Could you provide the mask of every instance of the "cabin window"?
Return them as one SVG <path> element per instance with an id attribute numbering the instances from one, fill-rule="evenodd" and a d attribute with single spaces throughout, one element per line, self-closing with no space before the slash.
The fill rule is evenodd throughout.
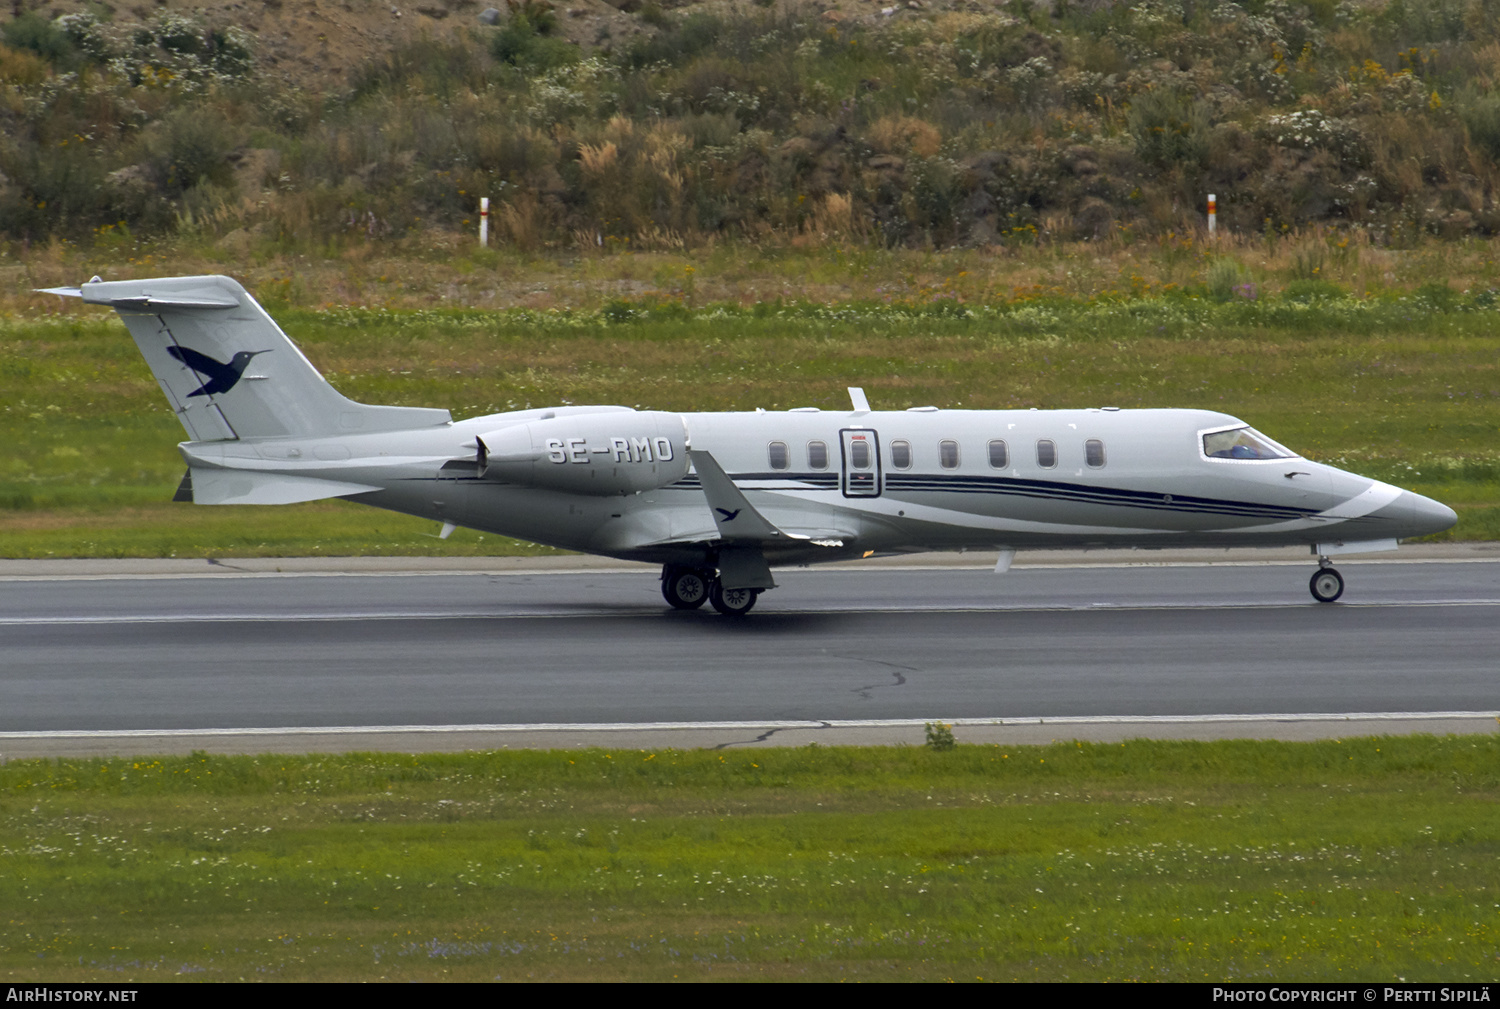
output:
<path id="1" fill-rule="evenodd" d="M 991 440 L 988 445 L 989 462 L 992 467 L 998 469 L 1007 468 L 1009 464 L 1007 443 L 1002 440 Z"/>
<path id="2" fill-rule="evenodd" d="M 807 444 L 807 455 L 809 467 L 816 470 L 826 469 L 828 465 L 828 449 L 826 443 L 822 441 L 812 441 Z"/>
<path id="3" fill-rule="evenodd" d="M 1038 466 L 1045 469 L 1055 468 L 1057 464 L 1057 448 L 1055 442 L 1049 439 L 1042 439 L 1037 442 L 1036 446 Z"/>
<path id="4" fill-rule="evenodd" d="M 1294 453 L 1251 428 L 1241 427 L 1235 429 L 1211 433 L 1203 435 L 1203 450 L 1206 457 L 1218 459 L 1257 460 L 1287 458 L 1296 458 Z"/>
<path id="5" fill-rule="evenodd" d="M 910 442 L 902 440 L 890 442 L 891 462 L 894 469 L 909 469 L 912 464 L 912 454 Z"/>
<path id="6" fill-rule="evenodd" d="M 939 453 L 940 465 L 946 469 L 953 469 L 959 466 L 959 446 L 956 441 L 948 440 L 942 440 L 939 446 Z"/>
<path id="7" fill-rule="evenodd" d="M 871 465 L 870 443 L 864 439 L 850 440 L 849 449 L 850 466 L 857 469 L 868 469 Z"/>
<path id="8" fill-rule="evenodd" d="M 1102 468 L 1105 464 L 1105 453 L 1103 441 L 1095 439 L 1085 441 L 1085 457 L 1087 466 L 1094 468 Z"/>
<path id="9" fill-rule="evenodd" d="M 774 441 L 768 444 L 768 458 L 771 469 L 776 470 L 786 470 L 789 466 L 789 451 L 786 442 Z"/>

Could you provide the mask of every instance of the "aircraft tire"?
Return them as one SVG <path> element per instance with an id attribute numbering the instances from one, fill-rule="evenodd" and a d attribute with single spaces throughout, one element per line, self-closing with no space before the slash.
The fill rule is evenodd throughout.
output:
<path id="1" fill-rule="evenodd" d="M 1331 567 L 1321 568 L 1312 575 L 1309 585 L 1311 593 L 1316 600 L 1323 603 L 1332 603 L 1341 597 L 1345 586 L 1343 577 L 1338 571 Z"/>
<path id="2" fill-rule="evenodd" d="M 709 599 L 711 580 L 704 572 L 688 568 L 669 567 L 664 570 L 662 580 L 662 594 L 667 603 L 675 609 L 687 611 L 698 609 Z"/>
<path id="3" fill-rule="evenodd" d="M 752 609 L 760 593 L 758 589 L 724 589 L 716 579 L 709 590 L 709 601 L 718 612 L 726 616 L 743 616 Z"/>

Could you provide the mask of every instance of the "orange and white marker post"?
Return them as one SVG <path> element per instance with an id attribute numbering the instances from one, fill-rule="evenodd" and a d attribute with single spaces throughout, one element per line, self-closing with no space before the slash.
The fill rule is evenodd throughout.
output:
<path id="1" fill-rule="evenodd" d="M 1208 232 L 1211 238 L 1216 232 L 1216 194 L 1208 194 L 1207 207 Z"/>
<path id="2" fill-rule="evenodd" d="M 480 201 L 480 206 L 479 243 L 482 248 L 487 247 L 488 231 L 489 203 L 489 197 L 482 197 Z"/>

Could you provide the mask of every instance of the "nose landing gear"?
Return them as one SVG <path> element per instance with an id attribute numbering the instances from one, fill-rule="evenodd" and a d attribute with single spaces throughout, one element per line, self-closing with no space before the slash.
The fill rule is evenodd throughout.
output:
<path id="1" fill-rule="evenodd" d="M 1320 568 L 1312 575 L 1309 585 L 1312 596 L 1319 602 L 1330 603 L 1340 598 L 1345 588 L 1343 576 L 1331 565 L 1326 557 L 1320 557 Z"/>

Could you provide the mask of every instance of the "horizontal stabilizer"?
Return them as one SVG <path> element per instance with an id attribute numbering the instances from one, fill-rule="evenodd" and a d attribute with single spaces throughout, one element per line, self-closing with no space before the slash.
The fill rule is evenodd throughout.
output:
<path id="1" fill-rule="evenodd" d="M 138 294 L 131 297 L 115 298 L 86 294 L 83 288 L 38 288 L 36 294 L 56 294 L 66 298 L 83 298 L 85 304 L 106 304 L 119 312 L 159 312 L 164 309 L 237 309 L 240 305 L 239 301 L 214 295 L 210 290 L 201 294 L 177 295 L 170 297 L 153 297 L 147 294 Z"/>
<path id="2" fill-rule="evenodd" d="M 242 470 L 212 469 L 193 467 L 184 482 L 191 486 L 194 503 L 202 505 L 282 505 L 349 496 L 381 490 L 374 486 L 321 479 Z"/>
<path id="3" fill-rule="evenodd" d="M 48 289 L 39 289 L 37 293 L 47 293 L 61 296 L 82 298 L 85 303 L 108 306 L 120 311 L 138 311 L 154 313 L 163 310 L 177 309 L 184 310 L 224 310 L 238 308 L 240 304 L 238 300 L 229 298 L 212 291 L 178 293 L 170 296 L 154 296 L 146 294 L 113 297 L 86 291 L 82 288 L 59 287 Z"/>
<path id="4" fill-rule="evenodd" d="M 215 299 L 211 297 L 177 297 L 173 298 L 144 296 L 121 298 L 92 300 L 85 298 L 86 303 L 109 305 L 119 311 L 140 311 L 154 314 L 163 310 L 225 310 L 239 307 L 238 302 L 224 299 Z"/>

